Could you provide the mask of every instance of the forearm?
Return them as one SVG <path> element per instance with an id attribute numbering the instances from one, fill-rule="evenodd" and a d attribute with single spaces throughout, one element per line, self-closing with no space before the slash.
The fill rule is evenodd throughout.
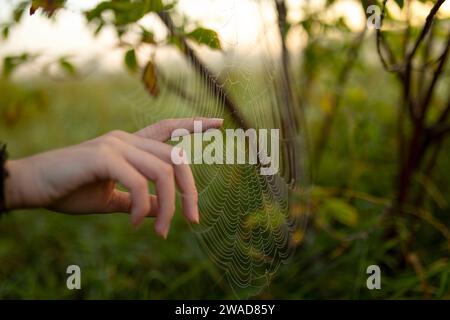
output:
<path id="1" fill-rule="evenodd" d="M 125 212 L 131 214 L 131 222 L 136 225 L 142 224 L 144 218 L 150 216 L 156 217 L 155 228 L 157 233 L 166 239 L 175 210 L 176 186 L 180 190 L 184 216 L 192 223 L 199 223 L 198 194 L 192 172 L 188 164 L 184 163 L 177 164 L 172 161 L 173 147 L 165 143 L 177 129 L 184 129 L 185 135 L 194 132 L 196 121 L 203 121 L 202 130 L 216 129 L 222 126 L 223 119 L 197 119 L 189 118 L 166 120 L 147 127 L 133 134 L 122 131 L 114 131 L 77 145 L 55 150 L 16 160 L 6 160 L 6 153 L 2 152 L 2 172 L 6 174 L 1 179 L 1 211 L 23 208 L 48 208 L 62 213 L 79 214 Z M 157 195 L 148 194 L 148 181 L 155 183 Z M 122 184 L 128 191 L 124 192 L 116 188 L 116 183 Z"/>

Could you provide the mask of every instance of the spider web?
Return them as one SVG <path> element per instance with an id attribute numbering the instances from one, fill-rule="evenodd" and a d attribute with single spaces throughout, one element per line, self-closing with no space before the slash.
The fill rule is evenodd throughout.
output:
<path id="1" fill-rule="evenodd" d="M 237 297 L 249 297 L 255 295 L 268 285 L 280 266 L 288 261 L 297 246 L 301 243 L 307 215 L 306 206 L 299 206 L 298 201 L 292 202 L 292 188 L 285 178 L 288 167 L 282 167 L 278 175 L 270 176 L 261 176 L 258 165 L 191 165 L 199 194 L 199 207 L 201 218 L 201 225 L 193 228 L 205 252 L 212 262 L 221 270 Z M 239 43 L 234 44 L 223 53 L 214 55 L 214 65 L 210 66 L 226 91 L 231 97 L 254 129 L 280 128 L 280 102 L 277 82 L 279 78 L 279 58 L 266 48 L 273 48 L 274 44 L 268 44 L 263 31 L 253 48 L 247 52 L 236 54 L 233 49 L 238 47 Z M 224 128 L 233 128 L 233 121 L 230 112 L 224 108 L 222 101 L 215 96 L 213 88 L 209 87 L 186 60 L 178 52 L 178 58 L 164 65 L 164 56 L 155 51 L 155 60 L 161 80 L 159 97 L 150 100 L 147 94 L 141 90 L 136 91 L 125 99 L 133 109 L 134 120 L 139 127 L 167 118 L 193 117 L 197 116 L 219 118 L 225 118 Z M 294 142 L 303 150 L 299 160 L 304 164 L 306 156 L 305 138 L 300 132 Z M 305 173 L 299 182 L 301 191 L 305 189 L 307 181 Z M 280 141 L 280 157 L 283 157 L 282 149 L 286 141 Z M 236 152 L 249 152 L 247 147 Z M 285 162 L 280 158 L 281 165 Z"/>

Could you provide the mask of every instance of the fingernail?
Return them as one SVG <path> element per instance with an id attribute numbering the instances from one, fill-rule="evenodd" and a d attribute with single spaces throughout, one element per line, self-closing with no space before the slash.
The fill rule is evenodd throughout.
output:
<path id="1" fill-rule="evenodd" d="M 193 215 L 193 220 L 192 218 L 193 223 L 197 224 L 201 224 L 200 223 L 199 211 L 196 209 Z"/>
<path id="2" fill-rule="evenodd" d="M 138 231 L 140 229 L 141 225 L 139 224 L 137 225 L 133 224 L 133 227 L 134 231 Z"/>
<path id="3" fill-rule="evenodd" d="M 141 217 L 136 214 L 132 214 L 131 217 L 131 223 L 135 226 L 136 230 L 142 223 L 144 219 L 144 217 Z"/>
<path id="4" fill-rule="evenodd" d="M 166 240 L 168 236 L 168 230 L 164 231 L 159 235 L 165 240 Z"/>
<path id="5" fill-rule="evenodd" d="M 155 224 L 155 229 L 156 233 L 164 239 L 167 239 L 168 233 L 169 232 L 168 228 L 163 228 L 165 227 L 158 224 Z"/>
<path id="6" fill-rule="evenodd" d="M 213 122 L 219 122 L 217 123 L 223 124 L 224 120 L 225 119 L 219 118 L 212 118 L 211 120 L 215 121 Z"/>

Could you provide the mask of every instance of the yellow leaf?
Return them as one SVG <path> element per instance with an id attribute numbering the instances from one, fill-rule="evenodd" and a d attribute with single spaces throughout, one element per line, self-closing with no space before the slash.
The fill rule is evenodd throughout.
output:
<path id="1" fill-rule="evenodd" d="M 142 78 L 143 83 L 148 92 L 151 96 L 156 97 L 159 95 L 159 89 L 158 85 L 156 69 L 155 66 L 151 60 L 150 60 L 145 67 Z"/>

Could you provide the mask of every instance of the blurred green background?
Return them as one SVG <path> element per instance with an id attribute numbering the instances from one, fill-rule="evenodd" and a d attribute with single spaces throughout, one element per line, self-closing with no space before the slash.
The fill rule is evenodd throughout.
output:
<path id="1" fill-rule="evenodd" d="M 153 234 L 152 221 L 148 221 L 138 230 L 133 230 L 126 215 L 92 216 L 66 216 L 44 210 L 16 211 L 0 219 L 0 297 L 34 299 L 78 298 L 83 299 L 218 299 L 252 296 L 258 299 L 350 299 L 449 298 L 450 201 L 450 151 L 448 139 L 443 141 L 432 173 L 419 168 L 411 182 L 424 199 L 415 207 L 411 201 L 406 214 L 393 214 L 391 207 L 396 195 L 398 168 L 398 113 L 402 103 L 402 88 L 395 76 L 383 70 L 376 55 L 374 34 L 370 34 L 363 41 L 342 89 L 342 67 L 346 65 L 356 32 L 350 28 L 341 26 L 342 20 L 324 23 L 321 28 L 310 27 L 319 20 L 315 11 L 299 25 L 310 33 L 310 41 L 305 45 L 303 62 L 295 67 L 294 83 L 303 101 L 310 145 L 314 149 L 327 115 L 333 112 L 334 122 L 318 164 L 312 151 L 306 170 L 310 180 L 305 187 L 306 203 L 296 194 L 290 196 L 290 209 L 308 218 L 308 224 L 293 233 L 295 252 L 272 277 L 269 285 L 256 292 L 251 290 L 231 288 L 222 270 L 216 267 L 202 249 L 195 233 L 177 211 L 168 241 L 163 241 Z M 139 76 L 120 71 L 77 77 L 69 76 L 63 80 L 41 75 L 13 78 L 4 76 L 0 81 L 0 137 L 8 146 L 10 157 L 17 158 L 83 141 L 115 129 L 134 131 L 147 120 L 138 117 L 142 113 L 152 113 L 152 106 L 173 105 L 173 93 L 150 98 Z M 80 265 L 82 272 L 82 290 L 69 291 L 66 287 L 66 267 L 71 264 Z M 373 264 L 380 265 L 382 270 L 382 290 L 368 290 L 366 268 Z M 437 105 L 447 96 L 449 81 L 445 78 L 437 90 Z M 260 77 L 255 73 L 242 82 L 258 82 Z M 396 231 L 393 236 L 385 233 L 393 225 Z M 229 91 L 233 95 L 241 95 L 238 87 Z M 334 38 L 336 29 L 345 35 L 341 38 Z M 397 33 L 388 35 L 398 44 Z M 165 113 L 156 109 L 157 118 Z M 411 32 L 417 34 L 421 24 Z"/>

